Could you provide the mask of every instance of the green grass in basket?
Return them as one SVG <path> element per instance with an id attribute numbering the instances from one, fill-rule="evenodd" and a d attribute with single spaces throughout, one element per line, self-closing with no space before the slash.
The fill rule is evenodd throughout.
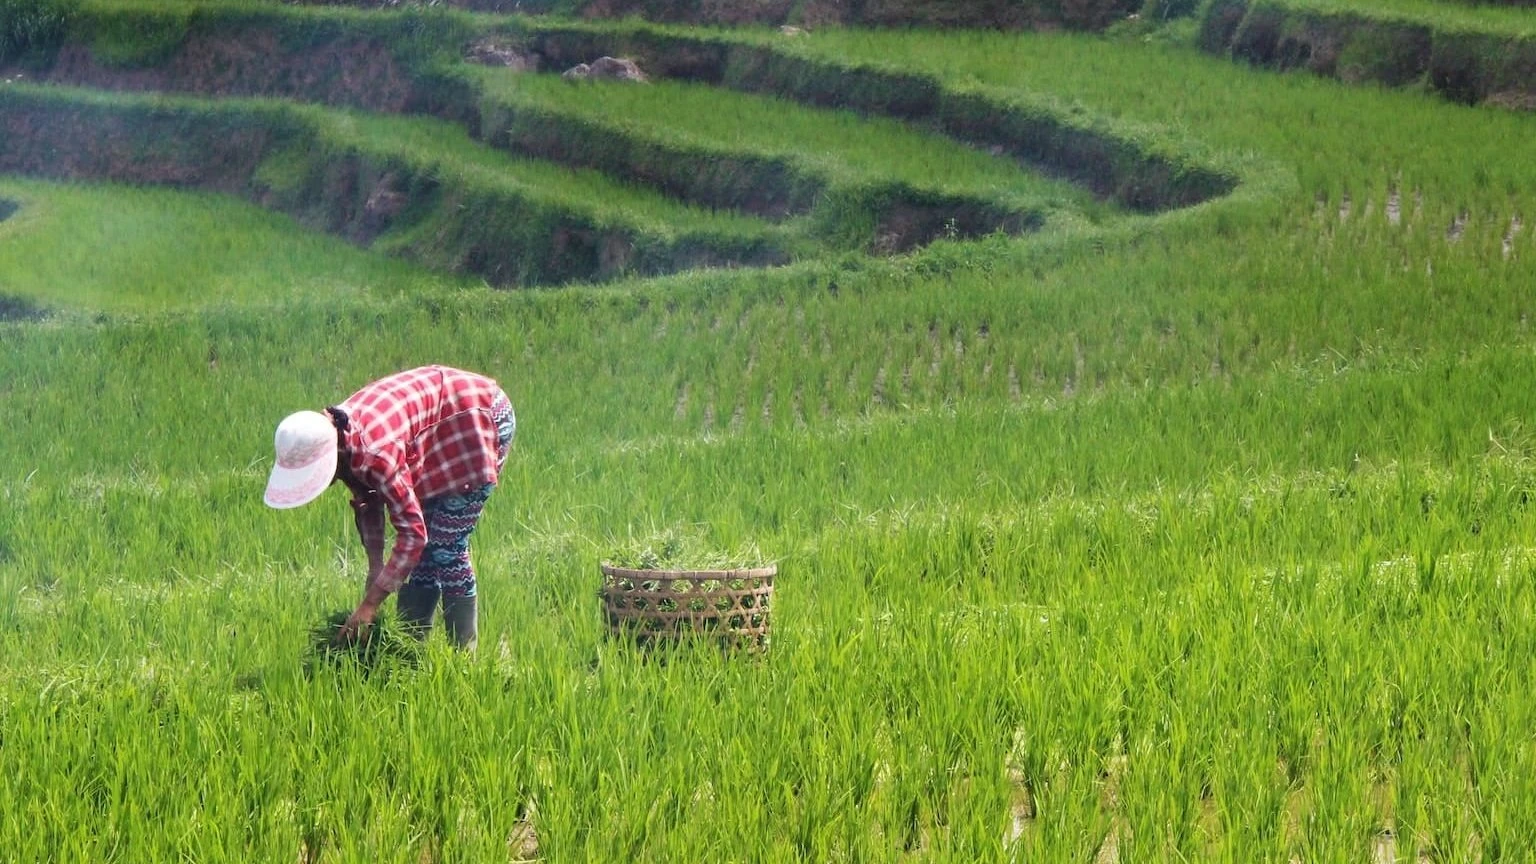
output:
<path id="1" fill-rule="evenodd" d="M 605 560 L 611 566 L 628 569 L 647 570 L 737 570 L 763 566 L 766 560 L 755 543 L 746 543 L 728 551 L 710 543 L 696 532 L 673 528 L 642 538 L 634 538 L 618 547 Z"/>

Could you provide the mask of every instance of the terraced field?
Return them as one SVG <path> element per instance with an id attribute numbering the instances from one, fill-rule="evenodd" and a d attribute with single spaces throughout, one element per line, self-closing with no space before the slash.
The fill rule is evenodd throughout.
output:
<path id="1" fill-rule="evenodd" d="M 1536 118 L 1514 111 L 1242 64 L 1197 47 L 1193 20 L 1102 35 L 815 29 L 805 34 L 405 10 L 113 2 L 84 4 L 44 52 L 1 54 L 0 213 L 0 657 L 0 859 L 153 861 L 1516 861 L 1536 834 L 1533 680 L 1536 314 Z M 419 666 L 373 674 L 306 663 L 310 627 L 356 599 L 365 565 L 339 497 L 280 514 L 260 505 L 275 423 L 289 411 L 331 403 L 376 376 L 429 361 L 482 370 L 503 382 L 519 411 L 519 440 L 475 542 L 483 605 L 480 653 L 460 657 L 435 640 Z M 598 561 L 670 530 L 725 551 L 753 545 L 779 565 L 772 649 L 755 659 L 698 649 L 655 664 L 603 636 Z M 636 57 L 651 84 L 567 83 L 553 73 L 604 53 Z M 538 72 L 470 64 L 474 45 L 515 53 Z"/>

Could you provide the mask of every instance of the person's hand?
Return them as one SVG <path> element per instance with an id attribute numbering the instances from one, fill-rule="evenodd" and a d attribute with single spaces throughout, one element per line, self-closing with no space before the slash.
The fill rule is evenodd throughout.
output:
<path id="1" fill-rule="evenodd" d="M 365 637 L 374 620 L 376 609 L 361 605 L 348 617 L 346 622 L 339 628 L 335 638 L 336 645 L 349 645 Z"/>

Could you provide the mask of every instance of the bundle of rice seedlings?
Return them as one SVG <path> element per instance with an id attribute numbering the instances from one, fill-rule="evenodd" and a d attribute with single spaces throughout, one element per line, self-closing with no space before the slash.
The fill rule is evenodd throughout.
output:
<path id="1" fill-rule="evenodd" d="M 332 613 L 310 630 L 311 651 L 308 666 L 312 670 L 318 666 L 352 663 L 368 672 L 385 665 L 399 665 L 412 666 L 419 660 L 423 646 L 421 641 L 414 637 L 401 620 L 394 614 L 381 614 L 365 634 L 346 642 L 337 642 L 337 636 L 351 614 L 351 610 L 344 609 Z"/>

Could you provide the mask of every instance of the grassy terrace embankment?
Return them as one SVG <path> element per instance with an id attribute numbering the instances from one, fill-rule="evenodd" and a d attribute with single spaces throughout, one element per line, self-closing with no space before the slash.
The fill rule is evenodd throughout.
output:
<path id="1" fill-rule="evenodd" d="M 479 138 L 517 152 L 597 168 L 625 182 L 645 184 L 684 201 L 775 217 L 808 212 L 801 251 L 818 245 L 899 252 L 941 237 L 1032 231 L 1058 216 L 1069 221 L 1101 221 L 1108 212 L 1060 183 L 1047 183 L 1027 173 L 1038 168 L 1074 181 L 1123 206 L 1148 211 L 1187 206 L 1230 191 L 1242 179 L 1242 166 L 1203 163 L 1182 143 L 1043 104 L 1001 103 L 973 93 L 947 91 L 937 80 L 872 66 L 855 67 L 791 57 L 769 35 L 689 34 L 641 25 L 566 24 L 421 13 L 382 15 L 345 10 L 298 10 L 264 6 L 163 8 L 110 4 L 86 7 L 40 74 L 46 81 L 129 90 L 189 91 L 210 95 L 261 95 L 394 112 L 423 113 L 461 124 Z M 555 85 L 464 65 L 458 57 L 468 39 L 500 38 L 552 66 L 601 53 L 635 53 L 653 73 L 824 105 L 846 105 L 871 117 L 743 99 L 710 88 L 665 84 L 648 97 L 655 108 L 623 123 L 603 102 L 604 87 L 561 93 Z M 798 124 L 799 138 L 727 136 L 710 116 L 764 117 L 775 110 Z M 727 246 L 714 254 L 641 256 L 651 273 L 710 260 L 757 263 L 796 256 L 780 247 L 760 254 Z M 879 114 L 930 127 L 951 137 L 906 130 Z M 613 270 L 600 262 L 571 272 L 607 275 Z M 990 148 L 991 156 L 955 144 L 953 138 Z M 540 267 L 531 281 L 548 280 Z"/>
<path id="2" fill-rule="evenodd" d="M 447 269 L 481 276 L 497 284 L 528 284 L 608 277 L 620 273 L 656 273 L 710 264 L 781 263 L 790 257 L 784 231 L 747 219 L 688 208 L 655 193 L 617 184 L 594 172 L 580 172 L 475 146 L 460 128 L 432 120 L 344 113 L 272 103 L 94 93 L 17 84 L 0 93 L 0 124 L 7 132 L 0 156 L 4 171 L 67 178 L 95 178 L 199 187 L 243 195 L 340 235 Z"/>
<path id="3" fill-rule="evenodd" d="M 709 3 L 606 0 L 599 2 L 512 2 L 508 0 L 452 0 L 448 6 L 485 12 L 577 14 L 594 19 L 640 16 L 653 21 L 715 26 L 808 23 L 812 25 L 939 26 L 966 28 L 1061 27 L 1098 31 L 1127 24 L 1127 16 L 1144 18 L 1129 30 L 1192 15 L 1199 19 L 1198 44 L 1208 51 L 1276 69 L 1303 68 L 1352 83 L 1377 82 L 1393 87 L 1419 82 L 1456 101 L 1529 110 L 1536 107 L 1536 54 L 1529 0 L 1498 0 L 1488 3 L 1429 0 L 1160 0 L 1129 4 L 1110 2 L 1068 5 L 1043 2 L 1004 4 L 989 2 L 942 4 L 880 3 L 816 10 L 816 4 L 759 3 L 714 5 Z M 197 9 L 207 0 L 179 0 L 171 8 Z M 118 4 L 116 0 L 94 0 L 101 9 Z"/>
<path id="4" fill-rule="evenodd" d="M 1013 161 L 960 146 L 945 136 L 919 131 L 896 121 L 803 107 L 780 100 L 724 91 L 708 86 L 663 81 L 646 87 L 598 83 L 574 86 L 555 77 L 486 69 L 475 74 L 484 91 L 481 133 L 491 144 L 590 166 L 655 187 L 684 200 L 741 210 L 777 219 L 810 213 L 822 237 L 867 233 L 861 218 L 879 220 L 875 236 L 893 235 L 904 249 L 941 235 L 975 237 L 998 229 L 1017 234 L 1049 218 L 1105 221 L 1114 208 L 1097 204 L 1086 190 L 1023 170 Z M 900 227 L 902 220 L 921 220 L 927 225 Z"/>
<path id="5" fill-rule="evenodd" d="M 1229 193 L 1241 183 L 1259 181 L 1263 168 L 1218 161 L 1192 147 L 1192 141 L 1134 125 L 1121 126 L 1095 113 L 1019 93 L 984 92 L 875 56 L 843 56 L 797 50 L 807 40 L 760 33 L 737 37 L 722 31 L 691 32 L 647 25 L 554 24 L 537 27 L 536 52 L 556 68 L 597 53 L 621 53 L 642 58 L 661 74 L 747 92 L 770 94 L 808 104 L 841 108 L 923 124 L 972 145 L 986 147 L 1052 171 L 1134 210 L 1155 211 L 1192 205 Z"/>
<path id="6" fill-rule="evenodd" d="M 813 26 L 1000 28 L 1015 30 L 1034 28 L 1100 30 L 1136 10 L 1139 0 L 947 0 L 937 3 L 914 0 L 864 0 L 855 4 L 836 0 L 757 0 L 747 3 L 700 2 L 696 0 L 443 0 L 444 5 L 483 12 L 541 14 L 591 18 L 642 17 L 653 21 L 706 26 L 770 26 L 803 24 Z M 343 2 L 364 6 L 389 6 L 388 0 L 304 0 L 323 3 Z"/>
<path id="7" fill-rule="evenodd" d="M 1416 191 L 1429 222 L 1446 229 L 1462 209 L 1494 221 L 1500 235 L 1514 212 L 1530 212 L 1522 205 L 1536 152 L 1527 117 L 1509 112 L 1474 111 L 1460 106 L 1428 107 L 1434 97 L 1366 88 L 1342 98 L 1338 83 L 1308 76 L 1277 76 L 1167 43 L 1108 42 L 1098 37 L 1069 35 L 1030 41 L 1025 52 L 1008 35 L 979 33 L 923 34 L 828 32 L 797 40 L 791 50 L 814 58 L 835 57 L 846 63 L 887 63 L 945 79 L 949 85 L 1000 94 L 1036 94 L 1070 111 L 1072 106 L 1131 125 L 1175 130 L 1232 161 L 1240 154 L 1278 165 L 1299 183 L 1306 197 L 1323 196 L 1336 212 L 1343 196 L 1374 200 L 1378 215 L 1395 190 L 1406 202 L 1403 214 L 1411 214 Z M 1282 188 L 1280 200 L 1296 205 Z"/>
<path id="8" fill-rule="evenodd" d="M 1374 82 L 1390 86 L 1420 84 L 1454 101 L 1528 110 L 1536 108 L 1536 17 L 1528 10 L 1412 0 L 1214 0 L 1204 8 L 1198 41 L 1205 50 L 1275 69 L 1302 68 L 1352 83 Z"/>

